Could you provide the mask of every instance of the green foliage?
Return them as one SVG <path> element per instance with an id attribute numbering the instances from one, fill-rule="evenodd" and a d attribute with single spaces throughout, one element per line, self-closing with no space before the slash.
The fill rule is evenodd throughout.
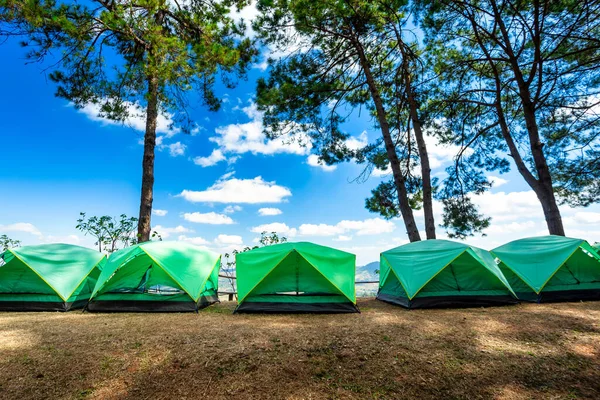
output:
<path id="1" fill-rule="evenodd" d="M 468 197 L 463 198 L 451 197 L 443 200 L 444 213 L 442 226 L 447 229 L 448 238 L 457 238 L 463 240 L 475 233 L 479 233 L 483 236 L 487 236 L 483 231 L 490 226 L 491 218 L 478 213 L 476 207 Z"/>
<path id="2" fill-rule="evenodd" d="M 51 53 L 60 56 L 59 62 L 50 66 L 50 79 L 58 85 L 57 96 L 67 99 L 77 107 L 82 107 L 91 103 L 100 105 L 101 116 L 117 121 L 124 121 L 134 113 L 143 110 L 148 99 L 147 77 L 155 77 L 158 82 L 158 101 L 160 109 L 172 113 L 185 132 L 195 126 L 185 111 L 187 104 L 185 92 L 196 88 L 209 109 L 217 110 L 221 103 L 212 90 L 216 76 L 221 74 L 227 86 L 232 86 L 231 73 L 241 75 L 246 71 L 256 51 L 248 39 L 242 39 L 243 26 L 235 23 L 229 15 L 231 7 L 243 7 L 248 2 L 240 0 L 174 2 L 165 0 L 117 1 L 94 0 L 83 4 L 50 0 L 29 1 L 3 0 L 0 4 L 0 25 L 5 36 L 24 36 L 22 44 L 28 50 L 27 59 L 31 61 L 44 61 Z"/>
<path id="3" fill-rule="evenodd" d="M 11 248 L 19 247 L 21 245 L 21 241 L 8 237 L 6 234 L 2 234 L 4 235 L 0 235 L 0 253 L 2 253 L 7 250 Z"/>
<path id="4" fill-rule="evenodd" d="M 95 245 L 97 245 L 100 252 L 104 251 L 110 253 L 114 252 L 122 248 L 130 246 L 137 243 L 138 238 L 135 230 L 138 222 L 137 218 L 122 214 L 118 217 L 102 216 L 101 217 L 93 216 L 88 218 L 84 212 L 80 212 L 80 217 L 77 221 L 76 229 L 80 230 L 86 235 L 90 235 L 96 239 Z M 163 241 L 161 236 L 158 232 L 153 231 L 151 237 L 156 240 Z"/>
<path id="5" fill-rule="evenodd" d="M 472 178 L 474 187 L 485 183 L 481 171 L 508 171 L 512 161 L 529 185 L 538 192 L 549 182 L 560 201 L 575 206 L 586 206 L 600 200 L 600 185 L 597 178 L 600 165 L 600 118 L 596 110 L 600 102 L 600 9 L 595 1 L 552 1 L 526 2 L 511 0 L 488 0 L 481 2 L 448 1 L 420 1 L 422 25 L 426 34 L 427 52 L 431 67 L 438 77 L 434 104 L 442 123 L 442 136 L 449 142 L 467 147 L 470 151 L 462 153 L 453 178 L 463 184 Z M 548 168 L 551 178 L 544 177 Z"/>

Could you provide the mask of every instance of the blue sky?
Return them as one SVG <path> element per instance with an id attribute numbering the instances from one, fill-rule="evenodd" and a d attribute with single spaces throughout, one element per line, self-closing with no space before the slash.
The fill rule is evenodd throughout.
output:
<path id="1" fill-rule="evenodd" d="M 253 245 L 261 230 L 277 230 L 291 240 L 308 240 L 357 253 L 359 265 L 377 260 L 380 252 L 408 241 L 401 220 L 386 221 L 364 209 L 364 200 L 385 176 L 372 176 L 364 183 L 350 182 L 361 173 L 363 166 L 347 163 L 334 169 L 319 166 L 306 148 L 267 141 L 261 133 L 261 116 L 252 102 L 256 79 L 266 73 L 260 64 L 250 71 L 248 82 L 241 82 L 235 90 L 218 90 L 225 101 L 221 110 L 213 114 L 198 104 L 189 111 L 200 129 L 192 136 L 167 128 L 169 116 L 163 115 L 159 124 L 160 147 L 157 151 L 153 225 L 167 240 L 185 240 L 223 252 L 245 245 Z M 25 65 L 24 52 L 14 40 L 0 46 L 0 76 L 4 77 L 0 106 L 0 137 L 3 150 L 0 155 L 0 231 L 25 243 L 66 242 L 93 247 L 93 240 L 77 231 L 75 227 L 80 210 L 92 215 L 117 215 L 123 213 L 137 217 L 141 168 L 143 119 L 134 117 L 125 127 L 98 118 L 93 106 L 78 110 L 54 96 L 55 87 L 37 64 Z M 517 238 L 547 233 L 539 203 L 517 173 L 489 176 L 495 183 L 493 190 L 474 200 L 493 221 L 487 237 L 470 238 L 471 243 L 488 249 Z M 562 208 L 567 235 L 600 242 L 600 206 L 584 209 Z M 375 140 L 379 133 L 368 120 L 355 118 L 345 127 L 356 145 Z M 440 174 L 452 159 L 455 149 L 436 145 L 432 140 L 430 146 L 435 174 Z M 436 203 L 437 222 L 441 221 L 441 207 Z M 420 223 L 423 219 L 420 211 L 416 213 Z M 443 229 L 438 228 L 439 236 L 444 238 Z"/>

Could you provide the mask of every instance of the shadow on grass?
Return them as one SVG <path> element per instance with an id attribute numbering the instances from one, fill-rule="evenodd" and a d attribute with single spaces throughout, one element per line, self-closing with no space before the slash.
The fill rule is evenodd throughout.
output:
<path id="1" fill-rule="evenodd" d="M 0 398 L 215 398 L 266 399 L 467 398 L 600 398 L 600 303 L 577 303 L 539 306 L 535 305 L 482 309 L 408 311 L 373 300 L 361 301 L 363 313 L 344 315 L 230 315 L 232 304 L 224 303 L 195 314 L 62 314 L 0 314 L 0 335 L 12 331 L 12 344 L 17 333 L 30 342 L 23 346 L 0 346 Z"/>

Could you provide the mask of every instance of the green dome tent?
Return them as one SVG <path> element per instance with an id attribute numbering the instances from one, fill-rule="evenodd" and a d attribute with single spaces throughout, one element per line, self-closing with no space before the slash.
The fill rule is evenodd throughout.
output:
<path id="1" fill-rule="evenodd" d="M 220 267 L 220 255 L 193 245 L 181 242 L 146 242 L 117 251 L 111 255 L 100 276 L 86 309 L 90 311 L 121 312 L 173 312 L 194 311 L 218 301 L 218 275 Z"/>
<path id="2" fill-rule="evenodd" d="M 450 307 L 485 306 L 519 303 L 515 295 L 494 261 L 493 257 L 487 251 L 460 243 L 444 240 L 427 240 L 407 244 L 382 253 L 380 257 L 380 281 L 377 299 L 409 308 Z"/>
<path id="3" fill-rule="evenodd" d="M 355 255 L 327 247 L 305 242 L 272 245 L 237 254 L 236 259 L 236 271 L 239 302 L 235 312 L 276 312 L 280 313 L 297 312 L 340 313 L 357 312 L 355 289 Z"/>
<path id="4" fill-rule="evenodd" d="M 600 257 L 592 247 L 584 240 L 551 235 L 516 240 L 492 250 L 492 254 L 497 257 L 500 268 L 520 299 L 535 302 L 580 300 L 589 299 L 600 299 Z"/>
<path id="5" fill-rule="evenodd" d="M 28 246 L 6 250 L 0 257 L 4 261 L 0 261 L 0 311 L 66 311 L 85 306 L 92 292 L 103 265 L 106 261 L 106 257 L 97 251 L 78 246 L 63 244 L 47 244 L 43 245 Z"/>

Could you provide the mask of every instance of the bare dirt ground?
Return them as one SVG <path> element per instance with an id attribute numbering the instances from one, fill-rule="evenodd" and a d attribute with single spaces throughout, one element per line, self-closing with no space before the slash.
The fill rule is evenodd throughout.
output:
<path id="1" fill-rule="evenodd" d="M 444 310 L 406 310 L 370 299 L 359 300 L 360 314 L 330 315 L 231 315 L 234 303 L 225 302 L 194 314 L 84 314 L 80 312 L 58 313 L 0 313 L 0 399 L 309 399 L 441 399 L 445 398 L 484 399 L 600 399 L 600 302 L 541 305 L 529 304 L 504 308 Z"/>

